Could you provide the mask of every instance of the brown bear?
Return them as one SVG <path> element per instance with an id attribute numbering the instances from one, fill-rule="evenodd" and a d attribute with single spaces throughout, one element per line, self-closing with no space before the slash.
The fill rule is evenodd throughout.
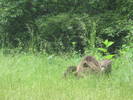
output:
<path id="1" fill-rule="evenodd" d="M 92 56 L 85 56 L 78 65 L 76 71 L 76 75 L 79 76 L 83 76 L 84 73 L 89 72 L 100 72 L 101 70 L 99 62 Z"/>
<path id="2" fill-rule="evenodd" d="M 77 76 L 80 77 L 84 76 L 86 72 L 87 74 L 88 72 L 101 73 L 110 73 L 111 71 L 111 60 L 106 60 L 98 61 L 92 56 L 85 56 L 78 65 L 76 68 L 76 66 L 72 66 L 68 67 L 65 73 L 64 74 L 65 78 L 68 74 L 72 73 Z"/>

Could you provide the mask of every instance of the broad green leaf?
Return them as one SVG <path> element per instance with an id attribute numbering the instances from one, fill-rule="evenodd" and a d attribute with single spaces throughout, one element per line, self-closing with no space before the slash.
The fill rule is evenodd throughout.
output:
<path id="1" fill-rule="evenodd" d="M 107 48 L 113 44 L 114 42 L 106 40 L 102 43 L 107 47 L 105 48 Z"/>
<path id="2" fill-rule="evenodd" d="M 103 58 L 107 59 L 111 59 L 115 56 L 113 55 L 108 55 Z"/>
<path id="3" fill-rule="evenodd" d="M 98 50 L 103 52 L 106 53 L 107 51 L 107 49 L 102 48 L 98 48 Z"/>

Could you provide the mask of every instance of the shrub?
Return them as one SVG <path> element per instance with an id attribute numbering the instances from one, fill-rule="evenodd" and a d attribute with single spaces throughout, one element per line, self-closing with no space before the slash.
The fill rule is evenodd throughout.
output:
<path id="1" fill-rule="evenodd" d="M 61 51 L 65 52 L 67 51 L 74 50 L 83 52 L 85 47 L 87 44 L 88 37 L 86 37 L 90 34 L 91 26 L 92 22 L 91 17 L 90 17 L 86 15 L 80 16 L 82 15 L 70 14 L 58 14 L 60 15 L 49 17 L 48 15 L 46 18 L 46 16 L 39 18 L 36 22 L 36 23 L 38 27 L 41 40 L 40 43 L 42 43 L 40 44 L 42 47 L 40 47 L 46 49 L 46 51 L 51 52 L 57 52 Z"/>
<path id="2" fill-rule="evenodd" d="M 123 17 L 121 17 L 121 15 L 111 12 L 112 13 L 106 13 L 106 15 L 101 15 L 100 19 L 98 23 L 97 32 L 98 35 L 97 36 L 98 39 L 96 40 L 98 40 L 96 44 L 98 45 L 96 46 L 100 46 L 102 45 L 102 41 L 106 39 L 107 39 L 114 42 L 114 44 L 109 48 L 110 52 L 114 53 L 115 52 L 122 47 L 123 44 L 127 44 L 128 45 L 127 43 L 130 43 L 133 39 L 132 37 L 133 33 L 133 26 L 132 28 L 133 21 L 127 19 Z M 105 16 L 107 17 L 104 17 Z"/>

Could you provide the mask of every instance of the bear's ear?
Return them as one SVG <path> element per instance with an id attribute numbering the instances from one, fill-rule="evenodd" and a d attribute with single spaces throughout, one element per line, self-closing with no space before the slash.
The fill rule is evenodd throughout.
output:
<path id="1" fill-rule="evenodd" d="M 89 65 L 85 62 L 83 65 L 83 67 L 89 67 Z"/>
<path id="2" fill-rule="evenodd" d="M 107 66 L 111 64 L 113 62 L 110 60 L 103 60 L 99 62 L 101 66 Z"/>

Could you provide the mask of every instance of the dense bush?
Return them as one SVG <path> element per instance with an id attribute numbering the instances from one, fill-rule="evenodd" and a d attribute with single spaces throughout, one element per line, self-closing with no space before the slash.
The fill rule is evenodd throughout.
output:
<path id="1" fill-rule="evenodd" d="M 41 48 L 45 48 L 48 51 L 52 52 L 52 51 L 56 52 L 60 51 L 67 52 L 71 50 L 74 50 L 83 52 L 85 47 L 89 46 L 88 41 L 89 41 L 92 28 L 93 21 L 92 18 L 85 14 L 86 15 L 79 15 L 73 14 L 69 13 L 71 14 L 61 14 L 54 16 L 51 17 L 47 16 L 47 17 L 45 16 L 41 18 L 40 18 L 36 21 L 39 31 L 39 35 L 41 42 Z M 44 22 L 46 23 L 43 23 Z"/>
<path id="2" fill-rule="evenodd" d="M 111 41 L 114 41 L 114 45 L 112 46 L 110 50 L 113 51 L 117 49 L 120 49 L 123 44 L 127 44 L 127 45 L 131 42 L 133 41 L 133 21 L 129 19 L 124 19 L 126 18 L 120 17 L 122 16 L 116 13 L 106 13 L 106 15 L 102 14 L 104 15 L 101 15 L 100 20 L 98 24 L 97 33 L 98 31 L 97 35 L 98 34 L 97 38 L 99 38 L 97 42 L 98 42 L 97 45 L 101 45 L 100 44 L 103 40 L 107 39 Z M 99 41 L 100 40 L 102 41 Z"/>
<path id="3" fill-rule="evenodd" d="M 18 47 L 21 42 L 25 43 L 23 45 L 27 44 L 29 39 L 30 35 L 28 27 L 33 26 L 34 26 L 33 18 L 32 14 L 34 14 L 30 6 L 32 4 L 27 0 L 22 0 L 24 1 L 18 0 L 11 1 L 5 0 L 1 0 L 0 3 L 0 14 L 1 12 L 0 19 L 0 23 L 1 39 L 0 43 L 5 45 L 5 47 Z"/>
<path id="4" fill-rule="evenodd" d="M 40 1 L 34 0 L 12 0 L 14 1 L 6 0 L 0 0 L 0 48 L 12 48 L 21 47 L 24 51 L 24 49 L 29 50 L 44 50 L 49 53 L 56 52 L 64 52 L 72 50 L 80 51 L 83 53 L 86 48 L 101 47 L 103 40 L 107 39 L 115 43 L 110 47 L 110 52 L 113 52 L 121 48 L 123 44 L 128 44 L 133 41 L 133 9 L 133 4 L 132 0 L 118 0 L 61 0 L 38 0 Z"/>

